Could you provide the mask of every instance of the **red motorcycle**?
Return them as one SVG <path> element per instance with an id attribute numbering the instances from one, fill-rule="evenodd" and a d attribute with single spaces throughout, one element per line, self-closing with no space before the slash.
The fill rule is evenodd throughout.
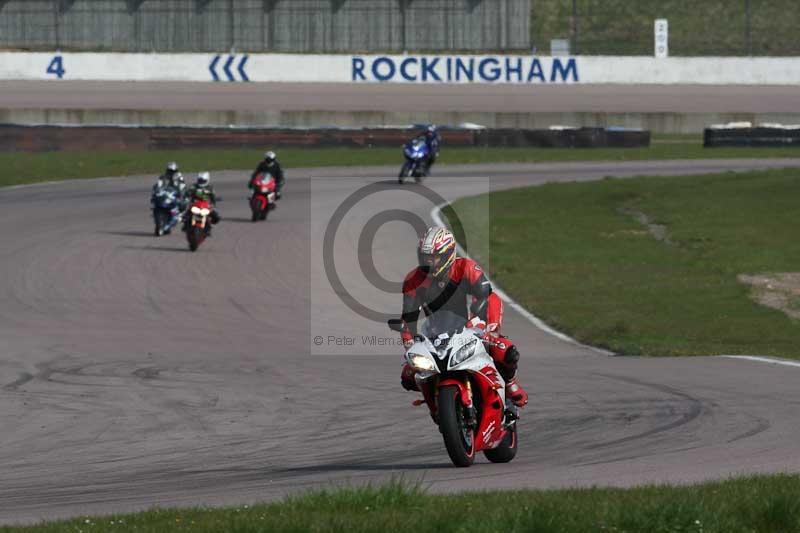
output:
<path id="1" fill-rule="evenodd" d="M 253 193 L 250 199 L 250 205 L 252 213 L 252 221 L 265 220 L 270 210 L 274 208 L 276 197 L 276 182 L 273 176 L 268 173 L 259 173 L 253 180 L 251 184 L 253 189 Z"/>
<path id="2" fill-rule="evenodd" d="M 186 225 L 186 235 L 190 250 L 195 251 L 208 235 L 211 223 L 210 217 L 212 210 L 210 202 L 200 199 L 195 199 L 191 205 L 187 214 L 189 218 Z"/>
<path id="3" fill-rule="evenodd" d="M 489 461 L 497 463 L 509 462 L 515 457 L 518 445 L 517 432 L 518 408 L 512 403 L 506 403 L 504 383 L 484 345 L 485 340 L 481 330 L 466 327 L 466 319 L 449 311 L 438 311 L 427 318 L 422 335 L 415 336 L 414 343 L 405 354 L 406 361 L 416 372 L 415 378 L 424 399 L 415 401 L 414 405 L 427 404 L 433 421 L 439 426 L 449 457 L 456 467 L 467 467 L 473 463 L 476 453 L 482 451 Z M 402 320 L 389 320 L 390 329 L 400 332 L 403 328 Z"/>

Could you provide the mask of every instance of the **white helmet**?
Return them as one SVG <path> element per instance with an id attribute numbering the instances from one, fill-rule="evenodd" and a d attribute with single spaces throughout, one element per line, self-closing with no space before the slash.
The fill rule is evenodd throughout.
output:
<path id="1" fill-rule="evenodd" d="M 168 172 L 172 172 L 173 173 L 177 172 L 179 168 L 177 163 L 173 161 L 167 164 L 166 169 Z"/>
<path id="2" fill-rule="evenodd" d="M 207 186 L 210 182 L 210 176 L 209 172 L 205 171 L 204 172 L 200 172 L 197 176 L 197 184 L 201 186 Z"/>
<path id="3" fill-rule="evenodd" d="M 457 247 L 455 238 L 451 231 L 446 228 L 433 226 L 428 228 L 420 240 L 417 248 L 418 260 L 420 269 L 427 274 L 435 278 L 443 278 L 449 271 L 456 259 Z"/>
<path id="4" fill-rule="evenodd" d="M 264 154 L 265 160 L 270 161 L 272 161 L 276 159 L 276 156 L 275 152 L 271 151 L 268 151 Z"/>

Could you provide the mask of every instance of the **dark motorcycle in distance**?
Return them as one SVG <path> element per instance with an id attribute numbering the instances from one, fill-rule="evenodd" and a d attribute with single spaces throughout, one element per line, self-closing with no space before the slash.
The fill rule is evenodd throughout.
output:
<path id="1" fill-rule="evenodd" d="M 250 205 L 252 213 L 252 221 L 265 220 L 270 210 L 274 209 L 276 198 L 276 182 L 274 178 L 271 174 L 265 172 L 257 175 L 252 183 L 253 193 L 250 199 Z"/>
<path id="2" fill-rule="evenodd" d="M 423 137 L 418 137 L 405 144 L 403 148 L 403 152 L 405 160 L 398 177 L 398 183 L 403 185 L 405 178 L 414 178 L 416 183 L 420 183 L 427 174 L 427 163 L 429 156 L 429 148 Z"/>
<path id="3" fill-rule="evenodd" d="M 191 205 L 186 215 L 188 218 L 186 225 L 186 235 L 190 251 L 196 251 L 208 235 L 211 223 L 210 216 L 212 211 L 210 202 L 200 199 L 195 199 Z"/>
<path id="4" fill-rule="evenodd" d="M 180 214 L 179 201 L 177 191 L 171 188 L 165 187 L 155 192 L 153 202 L 152 212 L 154 221 L 154 236 L 159 237 L 170 233 L 173 228 L 177 225 L 180 219 Z"/>

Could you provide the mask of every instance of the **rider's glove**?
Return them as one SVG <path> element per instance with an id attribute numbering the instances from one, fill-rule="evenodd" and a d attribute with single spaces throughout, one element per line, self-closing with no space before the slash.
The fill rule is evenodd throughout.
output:
<path id="1" fill-rule="evenodd" d="M 401 334 L 403 345 L 406 350 L 412 346 L 414 342 L 412 333 L 407 329 L 405 329 Z"/>
<path id="2" fill-rule="evenodd" d="M 485 322 L 480 318 L 480 317 L 476 316 L 467 322 L 467 327 L 471 328 L 475 328 L 483 330 L 486 330 L 487 326 Z"/>

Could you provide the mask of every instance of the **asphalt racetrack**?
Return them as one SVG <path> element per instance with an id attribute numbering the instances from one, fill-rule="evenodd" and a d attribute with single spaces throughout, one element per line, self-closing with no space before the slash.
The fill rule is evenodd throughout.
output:
<path id="1" fill-rule="evenodd" d="M 438 432 L 424 409 L 410 406 L 417 395 L 399 387 L 400 351 L 384 324 L 349 310 L 341 291 L 332 289 L 325 266 L 334 263 L 351 298 L 376 309 L 399 313 L 400 296 L 374 287 L 361 273 L 365 253 L 383 279 L 396 283 L 414 265 L 416 236 L 408 222 L 391 221 L 374 227 L 374 240 L 359 248 L 359 240 L 377 213 L 390 209 L 429 222 L 433 201 L 547 181 L 599 179 L 607 175 L 678 174 L 800 165 L 800 159 L 775 161 L 732 160 L 437 167 L 425 196 L 419 187 L 394 185 L 395 167 L 291 170 L 285 197 L 266 223 L 250 223 L 244 172 L 214 173 L 223 221 L 197 253 L 189 252 L 182 234 L 153 238 L 148 206 L 150 176 L 69 182 L 0 189 L 0 386 L 0 523 L 30 522 L 45 518 L 139 510 L 152 506 L 220 505 L 270 500 L 311 488 L 402 479 L 421 482 L 434 491 L 691 482 L 745 473 L 799 471 L 798 368 L 732 358 L 640 358 L 608 356 L 547 334 L 507 306 L 504 330 L 521 347 L 521 379 L 532 397 L 520 423 L 520 451 L 513 463 L 495 466 L 481 457 L 471 469 L 452 468 Z M 321 255 L 330 217 L 353 191 L 374 191 L 341 219 L 331 256 Z"/>
<path id="2" fill-rule="evenodd" d="M 379 111 L 392 112 L 427 111 L 522 113 L 533 112 L 663 113 L 796 113 L 800 106 L 800 95 L 794 86 L 634 85 L 542 85 L 420 84 L 240 83 L 66 81 L 0 81 L 0 109 L 170 110 L 235 111 Z"/>

